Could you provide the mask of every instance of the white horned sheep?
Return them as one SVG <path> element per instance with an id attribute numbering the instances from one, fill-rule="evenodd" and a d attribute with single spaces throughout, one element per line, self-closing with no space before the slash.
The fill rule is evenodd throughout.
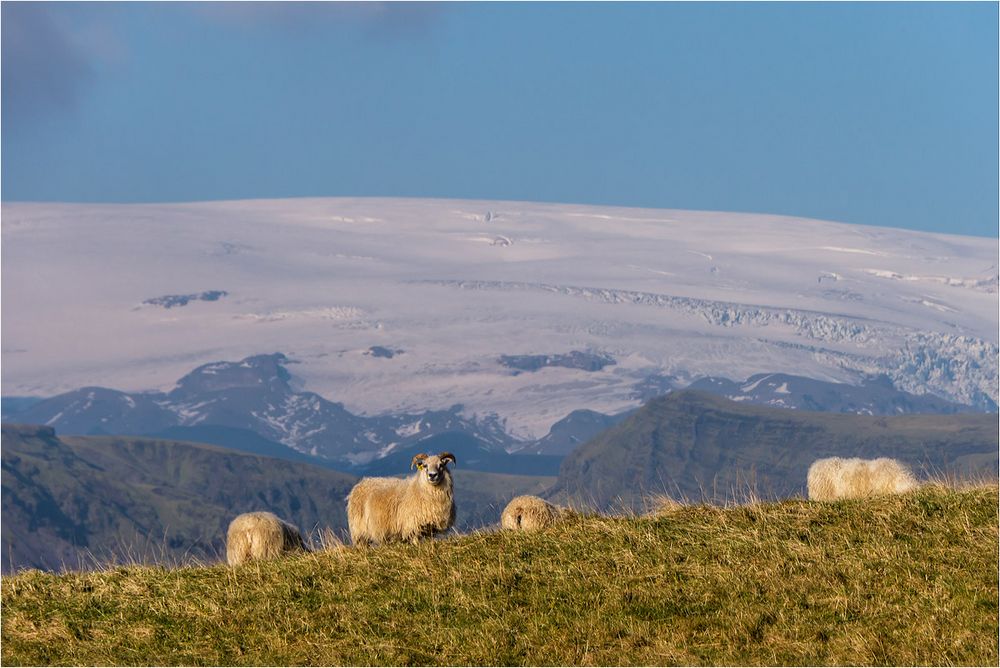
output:
<path id="1" fill-rule="evenodd" d="M 453 526 L 455 519 L 452 476 L 448 468 L 448 463 L 455 463 L 455 456 L 447 451 L 436 455 L 416 454 L 411 463 L 411 469 L 417 467 L 418 473 L 403 479 L 378 477 L 363 477 L 353 488 L 347 498 L 347 513 L 351 540 L 354 545 L 384 544 L 394 542 L 416 542 L 422 538 L 446 531 Z"/>
<path id="2" fill-rule="evenodd" d="M 815 461 L 809 468 L 807 476 L 808 498 L 812 500 L 827 501 L 876 495 L 901 494 L 917 488 L 919 484 L 907 466 L 897 460 L 889 458 L 880 458 L 872 460 L 833 457 Z"/>
<path id="3" fill-rule="evenodd" d="M 505 530 L 526 531 L 535 531 L 550 525 L 559 520 L 573 515 L 574 511 L 567 508 L 560 508 L 536 496 L 524 495 L 513 498 L 501 513 L 501 528 Z"/>
<path id="4" fill-rule="evenodd" d="M 269 512 L 251 512 L 237 516 L 230 524 L 227 531 L 226 550 L 227 563 L 232 566 L 239 565 L 251 560 L 270 559 L 277 558 L 283 554 L 298 551 L 308 551 L 299 529 Z"/>

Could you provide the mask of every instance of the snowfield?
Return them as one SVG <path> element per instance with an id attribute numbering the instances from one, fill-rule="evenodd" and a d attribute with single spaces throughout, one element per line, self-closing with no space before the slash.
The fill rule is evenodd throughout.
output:
<path id="1" fill-rule="evenodd" d="M 157 205 L 2 204 L 2 395 L 48 396 L 86 386 L 165 391 L 197 365 L 280 351 L 289 356 L 295 384 L 364 415 L 464 406 L 468 415 L 498 415 L 518 438 L 537 438 L 576 408 L 613 413 L 638 405 L 641 387 L 652 379 L 679 387 L 707 375 L 742 381 L 758 373 L 784 373 L 855 384 L 867 375 L 886 374 L 899 389 L 989 409 L 998 399 L 998 255 L 996 239 L 942 235 L 765 215 L 480 201 L 381 199 L 304 199 Z M 550 366 L 524 371 L 501 364 L 501 356 L 564 356 L 575 352 L 613 357 L 614 363 L 596 369 Z M 371 355 L 371 349 L 397 351 L 391 355 Z"/>

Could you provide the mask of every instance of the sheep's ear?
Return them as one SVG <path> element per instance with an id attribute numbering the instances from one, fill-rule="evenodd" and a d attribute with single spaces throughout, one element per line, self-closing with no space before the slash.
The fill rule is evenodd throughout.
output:
<path id="1" fill-rule="evenodd" d="M 411 465 L 411 469 L 416 468 L 422 467 L 424 461 L 428 455 L 424 453 L 419 453 L 412 458 Z"/>
<path id="2" fill-rule="evenodd" d="M 450 461 L 452 463 L 456 463 L 456 459 L 454 455 L 449 452 L 442 452 L 438 455 L 442 463 L 446 463 Z"/>

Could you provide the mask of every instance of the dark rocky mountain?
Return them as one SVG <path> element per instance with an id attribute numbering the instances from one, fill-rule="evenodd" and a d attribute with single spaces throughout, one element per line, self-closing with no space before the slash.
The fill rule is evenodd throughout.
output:
<path id="1" fill-rule="evenodd" d="M 123 491 L 114 487 L 102 487 L 97 468 L 78 457 L 71 449 L 56 438 L 54 430 L 47 427 L 4 425 L 2 432 L 3 447 L 0 451 L 0 481 L 3 524 L 0 541 L 3 557 L 0 565 L 4 572 L 23 566 L 58 568 L 61 564 L 77 565 L 81 551 L 90 547 L 87 524 L 98 520 L 92 515 L 107 516 L 102 507 L 91 509 L 89 501 L 100 486 L 110 504 L 120 505 Z"/>
<path id="2" fill-rule="evenodd" d="M 5 422 L 9 420 L 8 416 L 13 416 L 23 411 L 42 400 L 40 397 L 28 397 L 7 396 L 0 398 L 0 420 Z"/>
<path id="3" fill-rule="evenodd" d="M 345 537 L 346 523 L 345 498 L 358 477 L 310 464 L 248 454 L 202 444 L 155 439 L 110 436 L 58 437 L 52 427 L 4 424 L 2 431 L 2 535 L 3 571 L 31 567 L 54 570 L 87 568 L 121 561 L 173 564 L 195 559 L 212 562 L 222 558 L 226 526 L 237 513 L 266 509 L 290 520 L 306 532 L 328 527 Z M 516 494 L 539 494 L 556 482 L 554 477 L 505 475 L 455 470 L 456 528 L 465 531 L 496 523 L 505 504 Z M 396 475 L 406 474 L 408 466 L 390 473 Z"/>
<path id="4" fill-rule="evenodd" d="M 701 378 L 685 388 L 700 391 L 751 404 L 814 411 L 871 415 L 895 415 L 921 413 L 950 414 L 980 412 L 973 407 L 954 403 L 932 395 L 917 395 L 898 390 L 886 375 L 868 378 L 859 386 L 822 381 L 794 375 L 774 373 L 753 375 L 742 383 L 716 377 Z"/>
<path id="5" fill-rule="evenodd" d="M 4 417 L 10 421 L 53 426 L 61 433 L 87 435 L 115 434 L 126 435 L 156 434 L 175 427 L 214 426 L 253 432 L 263 439 L 279 443 L 299 452 L 347 466 L 361 465 L 376 458 L 380 450 L 394 443 L 402 447 L 438 433 L 460 431 L 475 437 L 488 448 L 501 452 L 514 441 L 497 422 L 489 419 L 473 421 L 461 416 L 461 405 L 446 410 L 368 418 L 353 414 L 338 403 L 331 402 L 312 392 L 296 392 L 290 384 L 291 376 L 286 367 L 290 362 L 283 354 L 251 356 L 239 362 L 222 362 L 203 365 L 181 379 L 171 392 L 130 394 L 103 388 L 85 388 L 33 403 Z"/>
<path id="6" fill-rule="evenodd" d="M 996 414 L 872 416 L 797 411 L 749 405 L 696 391 L 679 391 L 651 401 L 631 416 L 570 453 L 562 463 L 558 482 L 548 496 L 605 509 L 621 506 L 641 510 L 652 494 L 664 494 L 693 500 L 739 498 L 750 488 L 763 497 L 782 497 L 804 493 L 807 468 L 816 459 L 829 456 L 896 457 L 923 475 L 948 473 L 996 476 L 999 444 Z"/>
<path id="7" fill-rule="evenodd" d="M 36 402 L 20 411 L 5 413 L 4 420 L 31 424 L 45 424 L 68 434 L 142 434 L 156 432 L 178 423 L 178 414 L 164 406 L 163 395 L 138 393 L 130 394 L 111 389 L 96 387 L 87 387 Z"/>
<path id="8" fill-rule="evenodd" d="M 347 525 L 343 499 L 357 478 L 349 474 L 201 445 L 158 440 L 115 437 L 58 437 L 50 427 L 3 425 L 2 464 L 3 544 L 4 568 L 31 566 L 50 569 L 81 567 L 90 559 L 102 563 L 117 559 L 168 562 L 191 558 L 214 561 L 223 551 L 225 529 L 234 515 L 253 510 L 270 510 L 297 523 L 305 532 L 319 525 L 339 530 Z"/>
<path id="9" fill-rule="evenodd" d="M 545 355 L 501 355 L 498 361 L 501 365 L 515 370 L 515 374 L 522 371 L 531 372 L 547 367 L 560 367 L 593 372 L 602 370 L 605 366 L 617 364 L 614 358 L 605 354 L 579 351 L 574 350 L 568 353 Z"/>
<path id="10" fill-rule="evenodd" d="M 378 358 L 391 359 L 397 355 L 405 353 L 400 349 L 396 349 L 375 345 L 377 346 L 372 346 L 363 354 Z"/>
<path id="11" fill-rule="evenodd" d="M 185 306 L 192 301 L 218 301 L 219 299 L 228 295 L 227 291 L 217 290 L 210 290 L 199 293 L 180 295 L 165 295 L 144 300 L 142 304 L 147 305 L 161 306 L 166 309 Z"/>

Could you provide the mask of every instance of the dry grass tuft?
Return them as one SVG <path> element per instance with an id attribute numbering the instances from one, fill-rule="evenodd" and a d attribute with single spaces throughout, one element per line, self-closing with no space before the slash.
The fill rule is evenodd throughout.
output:
<path id="1" fill-rule="evenodd" d="M 310 550 L 317 552 L 337 552 L 348 549 L 348 547 L 344 540 L 331 528 L 327 527 L 316 531 L 314 536 L 310 536 Z"/>
<path id="2" fill-rule="evenodd" d="M 652 517 L 659 517 L 672 514 L 689 505 L 666 495 L 654 495 L 648 499 L 647 505 L 649 509 L 645 515 Z"/>

